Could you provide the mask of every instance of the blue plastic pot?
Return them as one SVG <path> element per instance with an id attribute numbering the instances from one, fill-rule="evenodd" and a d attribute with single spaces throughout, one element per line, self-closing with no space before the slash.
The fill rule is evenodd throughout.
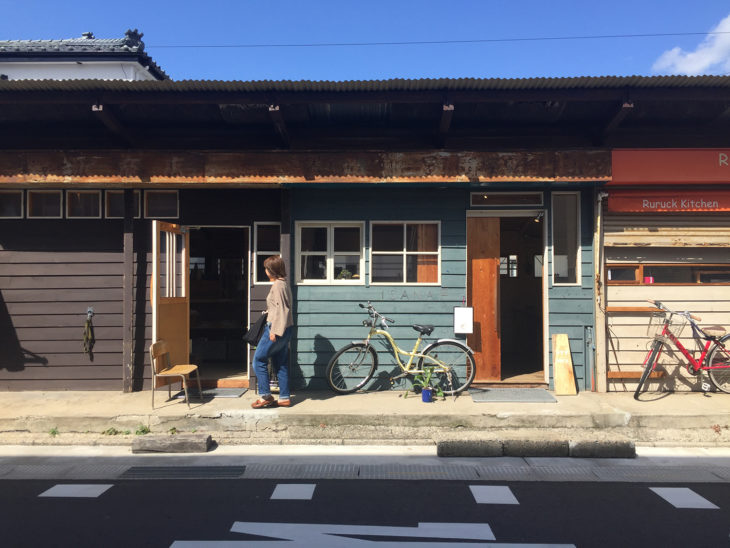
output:
<path id="1" fill-rule="evenodd" d="M 427 402 L 428 403 L 433 401 L 433 389 L 431 388 L 423 388 L 421 392 L 422 400 L 423 402 Z"/>

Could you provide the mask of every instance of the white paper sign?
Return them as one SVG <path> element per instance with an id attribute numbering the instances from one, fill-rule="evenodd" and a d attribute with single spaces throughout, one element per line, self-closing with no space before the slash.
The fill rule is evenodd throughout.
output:
<path id="1" fill-rule="evenodd" d="M 473 333 L 473 307 L 454 307 L 454 334 L 469 334 Z"/>

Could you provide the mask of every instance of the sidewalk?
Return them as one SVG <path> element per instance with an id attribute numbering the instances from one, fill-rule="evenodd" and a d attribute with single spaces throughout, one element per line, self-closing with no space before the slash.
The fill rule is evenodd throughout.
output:
<path id="1" fill-rule="evenodd" d="M 406 399 L 399 390 L 337 396 L 330 392 L 300 392 L 294 394 L 292 408 L 255 410 L 250 406 L 257 396 L 250 390 L 240 398 L 214 398 L 201 403 L 192 399 L 190 410 L 182 399 L 166 401 L 166 391 L 156 393 L 156 409 L 152 411 L 150 391 L 130 393 L 90 391 L 78 392 L 5 392 L 0 397 L 0 444 L 69 445 L 130 445 L 136 437 L 135 432 L 149 430 L 152 434 L 187 433 L 209 433 L 219 445 L 433 445 L 442 441 L 490 442 L 495 440 L 572 441 L 630 440 L 638 445 L 714 447 L 730 446 L 730 395 L 711 393 L 644 394 L 641 402 L 634 401 L 632 393 L 582 393 L 577 396 L 556 397 L 558 403 L 475 403 L 468 394 L 434 403 L 424 403 L 412 392 Z"/>

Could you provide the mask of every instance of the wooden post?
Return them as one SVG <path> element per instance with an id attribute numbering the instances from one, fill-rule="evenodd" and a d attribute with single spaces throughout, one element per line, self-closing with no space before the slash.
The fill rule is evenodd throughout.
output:
<path id="1" fill-rule="evenodd" d="M 122 359 L 123 365 L 123 392 L 127 393 L 133 391 L 133 350 L 134 346 L 133 333 L 134 278 L 134 264 L 133 257 L 134 241 L 133 234 L 135 211 L 134 191 L 128 188 L 124 193 L 124 223 L 123 246 L 123 351 Z"/>

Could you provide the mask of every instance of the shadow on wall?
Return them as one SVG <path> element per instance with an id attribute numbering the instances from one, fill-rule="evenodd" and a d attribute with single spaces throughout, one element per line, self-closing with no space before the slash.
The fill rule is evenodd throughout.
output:
<path id="1" fill-rule="evenodd" d="M 14 372 L 21 371 L 25 369 L 26 364 L 36 364 L 47 365 L 48 361 L 47 359 L 24 349 L 20 345 L 15 328 L 13 324 L 6 303 L 0 290 L 0 350 L 0 369 L 4 369 L 10 372 Z"/>

